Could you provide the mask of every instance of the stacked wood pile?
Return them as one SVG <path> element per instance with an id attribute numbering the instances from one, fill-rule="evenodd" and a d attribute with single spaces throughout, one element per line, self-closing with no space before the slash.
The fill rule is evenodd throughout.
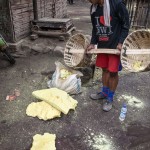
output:
<path id="1" fill-rule="evenodd" d="M 14 40 L 17 41 L 18 41 L 23 38 L 27 36 L 28 34 L 29 36 L 30 30 L 30 21 L 33 20 L 33 9 L 32 0 L 15 0 L 11 1 L 10 7 L 12 20 L 13 27 L 14 33 L 13 31 L 14 35 Z"/>

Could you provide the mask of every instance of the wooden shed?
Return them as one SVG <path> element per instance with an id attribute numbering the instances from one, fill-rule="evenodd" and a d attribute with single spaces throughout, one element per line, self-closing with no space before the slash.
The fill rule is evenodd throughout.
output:
<path id="1" fill-rule="evenodd" d="M 34 19 L 33 10 L 33 0 L 0 0 L 0 33 L 3 35 L 7 42 L 12 42 L 10 43 L 16 42 L 24 38 L 30 34 L 30 22 Z M 37 0 L 38 16 L 38 18 L 48 17 L 51 18 L 65 18 L 63 17 L 67 16 L 67 0 Z"/>

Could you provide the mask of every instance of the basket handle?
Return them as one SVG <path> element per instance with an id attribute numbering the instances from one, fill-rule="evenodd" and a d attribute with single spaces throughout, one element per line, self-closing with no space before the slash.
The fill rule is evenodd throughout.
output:
<path id="1" fill-rule="evenodd" d="M 94 54 L 103 53 L 110 54 L 114 54 L 119 55 L 120 53 L 121 52 L 117 49 L 92 49 L 89 51 L 84 50 L 86 49 L 70 49 L 70 51 L 68 52 L 73 53 L 81 53 Z"/>
<path id="2" fill-rule="evenodd" d="M 123 56 L 132 55 L 137 54 L 135 55 L 149 54 L 150 54 L 150 49 L 128 49 L 124 48 L 123 50 L 124 50 L 122 54 Z"/>
<path id="3" fill-rule="evenodd" d="M 91 50 L 86 52 L 89 54 L 95 54 L 102 53 L 109 54 L 113 54 L 120 55 L 120 50 L 116 49 L 91 49 Z"/>
<path id="4" fill-rule="evenodd" d="M 110 54 L 114 54 L 119 55 L 122 51 L 122 55 L 124 56 L 137 54 L 141 55 L 142 54 L 150 54 L 150 49 L 129 49 L 123 48 L 120 53 L 120 50 L 116 49 L 92 49 L 89 51 L 84 50 L 86 49 L 71 49 L 70 48 L 69 53 L 80 53 L 95 54 L 101 53 Z"/>

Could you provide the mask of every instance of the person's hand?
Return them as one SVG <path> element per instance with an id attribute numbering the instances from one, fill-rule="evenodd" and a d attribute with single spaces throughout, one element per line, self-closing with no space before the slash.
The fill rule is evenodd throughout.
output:
<path id="1" fill-rule="evenodd" d="M 122 45 L 123 44 L 119 43 L 118 42 L 117 49 L 121 51 L 122 47 Z"/>
<path id="2" fill-rule="evenodd" d="M 86 50 L 89 51 L 90 51 L 90 50 L 95 48 L 95 45 L 94 44 L 90 44 L 87 48 Z"/>
<path id="3" fill-rule="evenodd" d="M 120 43 L 118 43 L 117 48 L 120 52 L 120 54 L 118 51 L 118 55 L 120 55 L 122 47 L 122 44 Z"/>

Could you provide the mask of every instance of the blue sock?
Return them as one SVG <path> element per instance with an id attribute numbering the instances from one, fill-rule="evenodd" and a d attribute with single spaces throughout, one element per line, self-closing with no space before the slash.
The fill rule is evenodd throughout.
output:
<path id="1" fill-rule="evenodd" d="M 111 101 L 112 103 L 113 99 L 115 92 L 114 92 L 110 90 L 109 91 L 108 98 L 107 98 L 110 103 Z"/>
<path id="2" fill-rule="evenodd" d="M 122 66 L 121 61 L 119 65 L 118 71 L 121 71 L 122 70 Z"/>
<path id="3" fill-rule="evenodd" d="M 102 88 L 102 92 L 104 96 L 108 96 L 110 89 L 107 87 L 103 86 Z"/>

